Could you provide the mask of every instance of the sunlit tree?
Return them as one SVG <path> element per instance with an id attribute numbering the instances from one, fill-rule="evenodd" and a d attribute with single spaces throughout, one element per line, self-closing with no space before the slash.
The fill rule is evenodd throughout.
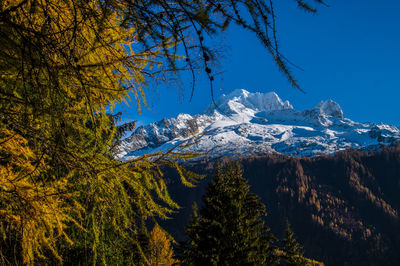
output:
<path id="1" fill-rule="evenodd" d="M 168 238 L 166 234 L 159 225 L 155 225 L 153 229 L 150 233 L 149 246 L 148 250 L 149 254 L 148 259 L 150 265 L 155 266 L 164 265 L 168 266 L 173 265 L 179 265 L 179 261 L 173 258 L 174 255 L 172 247 Z"/>
<path id="2" fill-rule="evenodd" d="M 116 142 L 117 128 L 115 124 L 116 117 L 109 113 L 115 104 L 125 99 L 130 91 L 136 98 L 140 107 L 140 100 L 144 101 L 143 85 L 147 76 L 153 76 L 146 71 L 156 64 L 162 48 L 155 46 L 146 50 L 134 49 L 138 37 L 134 27 L 123 27 L 122 2 L 121 9 L 104 6 L 99 1 L 6 1 L 1 4 L 0 87 L 0 131 L 1 145 L 0 214 L 1 230 L 6 238 L 9 233 L 20 241 L 23 263 L 34 263 L 35 257 L 41 258 L 49 251 L 61 261 L 56 244 L 62 239 L 70 244 L 74 242 L 66 228 L 78 228 L 90 244 L 92 261 L 105 260 L 106 228 L 127 239 L 135 234 L 135 221 L 153 216 L 165 217 L 176 205 L 170 198 L 158 167 L 164 163 L 178 165 L 168 159 L 172 154 L 157 157 L 157 162 L 146 157 L 125 163 L 115 160 L 112 147 Z M 2 244 L 3 254 L 14 248 Z M 155 198 L 161 199 L 165 205 L 156 204 Z M 183 179 L 184 183 L 189 184 L 194 180 Z"/>

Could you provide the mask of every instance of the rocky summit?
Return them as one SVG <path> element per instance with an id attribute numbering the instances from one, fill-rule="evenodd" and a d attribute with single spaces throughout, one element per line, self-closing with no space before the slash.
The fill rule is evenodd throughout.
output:
<path id="1" fill-rule="evenodd" d="M 204 153 L 204 156 L 213 158 L 225 155 L 236 156 L 277 153 L 295 156 L 313 156 L 321 154 L 332 154 L 338 151 L 350 148 L 357 148 L 369 150 L 378 150 L 381 144 L 391 145 L 400 140 L 400 127 L 385 124 L 363 123 L 353 121 L 345 117 L 338 103 L 330 100 L 320 102 L 315 108 L 302 111 L 295 110 L 288 101 L 282 101 L 276 93 L 251 93 L 245 90 L 236 90 L 228 95 L 224 95 L 217 100 L 215 105 L 210 105 L 203 113 L 192 116 L 188 114 L 180 114 L 175 118 L 166 119 L 144 126 L 138 127 L 130 136 L 123 140 L 119 148 L 117 158 L 125 160 L 149 153 L 167 150 L 182 143 L 193 143 L 187 147 L 177 150 Z"/>

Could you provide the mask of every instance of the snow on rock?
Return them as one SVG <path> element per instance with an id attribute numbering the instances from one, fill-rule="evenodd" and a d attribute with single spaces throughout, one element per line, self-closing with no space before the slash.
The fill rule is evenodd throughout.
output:
<path id="1" fill-rule="evenodd" d="M 288 101 L 283 102 L 276 93 L 272 92 L 264 94 L 259 92 L 255 93 L 251 93 L 245 90 L 241 89 L 237 89 L 230 93 L 231 94 L 221 96 L 216 102 L 217 107 L 213 104 L 208 107 L 205 112 L 209 114 L 215 110 L 220 111 L 223 113 L 228 114 L 236 113 L 238 114 L 251 113 L 263 111 L 267 111 L 289 109 L 294 109 Z"/>
<path id="2" fill-rule="evenodd" d="M 400 128 L 384 124 L 358 123 L 344 117 L 342 109 L 336 102 L 329 100 L 320 102 L 315 109 L 298 111 L 287 101 L 282 101 L 276 93 L 251 93 L 245 90 L 236 90 L 229 94 L 221 96 L 216 102 L 217 106 L 211 105 L 201 114 L 193 116 L 186 114 L 179 114 L 176 118 L 164 119 L 148 125 L 137 128 L 132 135 L 124 140 L 119 147 L 118 159 L 124 160 L 147 153 L 165 151 L 178 144 L 197 136 L 201 136 L 198 140 L 184 150 L 202 153 L 209 157 L 216 157 L 224 155 L 243 156 L 247 154 L 262 154 L 275 152 L 297 156 L 312 156 L 320 154 L 330 154 L 351 147 L 369 149 L 369 147 L 378 147 L 379 143 L 392 144 L 400 140 Z"/>
<path id="3" fill-rule="evenodd" d="M 344 118 L 342 109 L 341 108 L 337 103 L 331 100 L 326 100 L 328 101 L 322 101 L 317 105 L 316 109 L 319 109 L 321 112 L 322 113 L 329 116 L 337 117 L 341 119 L 343 119 Z"/>

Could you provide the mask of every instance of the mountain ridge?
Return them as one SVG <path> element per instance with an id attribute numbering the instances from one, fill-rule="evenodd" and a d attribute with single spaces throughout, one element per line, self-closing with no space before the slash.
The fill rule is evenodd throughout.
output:
<path id="1" fill-rule="evenodd" d="M 322 154 L 331 154 L 348 148 L 375 149 L 381 143 L 388 145 L 395 144 L 400 138 L 400 129 L 395 126 L 385 124 L 361 123 L 353 121 L 345 117 L 339 104 L 332 100 L 322 101 L 314 108 L 302 111 L 296 111 L 288 101 L 282 101 L 275 92 L 263 93 L 251 93 L 243 89 L 239 89 L 220 97 L 216 102 L 217 107 L 213 105 L 208 106 L 203 113 L 192 116 L 188 114 L 180 114 L 175 118 L 165 118 L 157 122 L 137 128 L 130 136 L 123 140 L 118 150 L 117 158 L 123 160 L 149 153 L 167 150 L 183 142 L 190 142 L 194 144 L 182 151 L 205 153 L 207 157 L 217 157 L 225 155 L 238 156 L 249 154 L 257 154 L 280 153 L 295 156 L 312 156 Z M 201 135 L 195 143 L 192 139 Z"/>

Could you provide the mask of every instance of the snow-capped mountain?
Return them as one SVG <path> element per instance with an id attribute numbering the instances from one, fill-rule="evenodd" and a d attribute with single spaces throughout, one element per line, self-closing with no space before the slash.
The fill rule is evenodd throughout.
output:
<path id="1" fill-rule="evenodd" d="M 193 116 L 186 114 L 181 114 L 174 118 L 166 119 L 137 128 L 130 137 L 126 138 L 120 145 L 118 158 L 123 160 L 148 153 L 167 150 L 183 142 L 194 142 L 194 144 L 184 149 L 186 151 L 193 151 L 203 153 L 210 158 L 224 155 L 242 156 L 248 154 L 281 153 L 296 156 L 314 156 L 322 153 L 329 154 L 352 147 L 371 149 L 379 147 L 379 143 L 392 144 L 400 139 L 400 131 L 398 127 L 385 124 L 358 123 L 344 117 L 343 112 L 338 104 L 331 100 L 321 102 L 313 109 L 302 111 L 296 111 L 288 101 L 282 101 L 276 93 L 251 93 L 245 90 L 236 90 L 231 93 L 223 96 L 216 101 L 217 106 L 211 105 L 201 114 Z M 193 137 L 198 137 L 195 142 Z"/>

